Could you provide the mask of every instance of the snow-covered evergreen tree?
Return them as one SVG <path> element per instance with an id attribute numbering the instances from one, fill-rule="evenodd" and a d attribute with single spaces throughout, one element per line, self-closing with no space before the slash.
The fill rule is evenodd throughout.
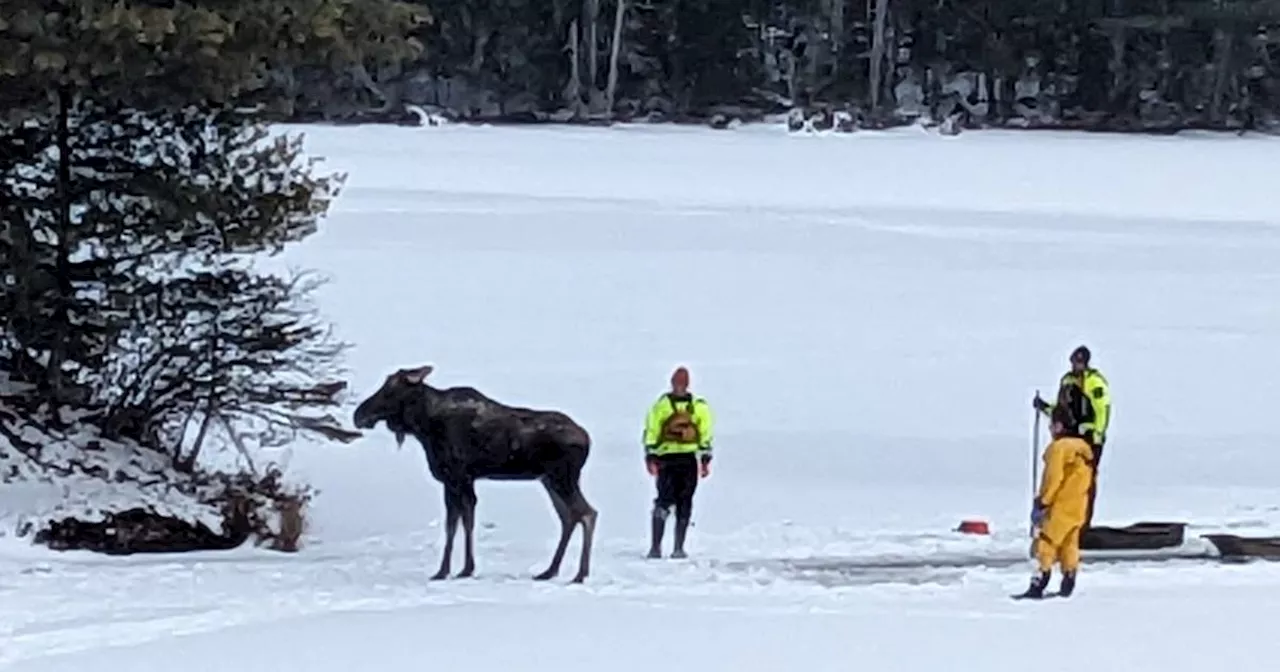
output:
<path id="1" fill-rule="evenodd" d="M 268 5 L 238 0 L 170 6 L 125 2 L 13 0 L 0 18 L 0 99 L 9 113 L 0 118 L 0 269 L 0 477 L 48 483 L 64 495 L 49 508 L 27 512 L 17 527 L 50 545 L 120 551 L 226 547 L 258 535 L 279 548 L 295 548 L 308 489 L 284 485 L 278 466 L 214 473 L 197 458 L 215 438 L 252 458 L 256 449 L 302 438 L 353 439 L 330 414 L 342 402 L 341 351 L 311 302 L 309 277 L 299 281 L 258 270 L 253 261 L 313 234 L 341 183 L 341 176 L 320 174 L 302 154 L 299 137 L 270 136 L 259 121 L 263 66 L 278 68 L 301 62 L 326 62 L 339 69 L 363 67 L 414 52 L 406 37 L 415 15 L 407 5 L 388 1 L 293 0 Z M 286 43 L 263 38 L 276 33 L 294 36 Z"/>

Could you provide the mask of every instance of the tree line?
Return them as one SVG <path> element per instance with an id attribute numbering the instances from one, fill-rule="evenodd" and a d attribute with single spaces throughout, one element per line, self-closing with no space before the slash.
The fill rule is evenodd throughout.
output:
<path id="1" fill-rule="evenodd" d="M 1280 120 L 1280 0 L 499 0 L 415 0 L 432 19 L 414 30 L 427 49 L 406 60 L 356 68 L 336 79 L 316 65 L 289 71 L 283 116 L 290 119 L 362 119 L 377 111 L 399 114 L 405 104 L 430 105 L 461 119 L 590 121 L 636 119 L 703 121 L 719 115 L 749 119 L 799 108 L 846 110 L 871 125 L 954 118 L 973 126 L 1061 127 L 1124 130 L 1270 128 Z"/>

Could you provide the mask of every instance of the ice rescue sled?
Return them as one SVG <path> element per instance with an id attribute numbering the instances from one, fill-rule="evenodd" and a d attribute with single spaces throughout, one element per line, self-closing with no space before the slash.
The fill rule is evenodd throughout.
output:
<path id="1" fill-rule="evenodd" d="M 1093 526 L 1082 532 L 1080 542 L 1083 560 L 1106 561 L 1180 559 L 1217 559 L 1242 561 L 1253 559 L 1280 560 L 1280 537 L 1243 537 L 1227 534 L 1187 535 L 1187 522 L 1140 522 L 1124 527 Z"/>
<path id="2" fill-rule="evenodd" d="M 1185 558 L 1212 558 L 1218 555 L 1216 548 L 1210 542 L 1198 537 L 1188 537 L 1186 530 L 1187 524 L 1180 522 L 1140 522 L 1124 527 L 1092 526 L 1081 532 L 1080 543 L 1082 560 L 1147 560 Z"/>

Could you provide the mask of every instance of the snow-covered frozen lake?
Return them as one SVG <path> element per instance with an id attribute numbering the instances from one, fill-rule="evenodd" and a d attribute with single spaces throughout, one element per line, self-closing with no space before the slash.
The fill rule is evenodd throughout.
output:
<path id="1" fill-rule="evenodd" d="M 896 577 L 782 571 L 776 561 L 812 557 L 919 559 L 945 552 L 1015 559 L 1026 552 L 1033 393 L 1051 394 L 1072 348 L 1086 342 L 1112 385 L 1116 413 L 1101 473 L 1098 524 L 1185 519 L 1203 530 L 1280 535 L 1280 431 L 1274 422 L 1280 376 L 1280 195 L 1274 184 L 1278 140 L 1204 136 L 1157 138 L 991 131 L 944 138 L 914 130 L 840 137 L 794 137 L 779 129 L 307 128 L 310 150 L 350 177 L 321 232 L 286 258 L 331 274 L 325 305 L 352 351 L 353 391 L 368 395 L 396 368 L 432 363 L 436 385 L 470 384 L 505 402 L 568 411 L 594 434 L 583 489 L 601 513 L 592 576 L 581 586 L 565 585 L 576 565 L 577 535 L 558 581 L 531 582 L 550 556 L 559 526 L 541 487 L 527 483 L 481 483 L 476 578 L 434 583 L 444 505 L 414 441 L 399 449 L 384 428 L 347 447 L 297 447 L 291 464 L 321 488 L 307 549 L 293 557 L 261 552 L 116 559 L 0 545 L 0 670 L 378 670 L 804 670 L 1078 670 L 1271 670 L 1275 647 L 1268 607 L 1280 599 L 1280 565 L 1085 565 L 1076 597 L 1037 605 L 1005 598 L 1025 586 L 1029 566 L 917 571 Z M 639 438 L 645 412 L 681 363 L 718 417 L 715 471 L 699 488 L 687 561 L 644 560 L 652 485 L 642 466 Z M 992 538 L 963 537 L 948 530 L 973 516 L 992 521 Z M 1086 653 L 1060 658 L 1064 645 Z"/>

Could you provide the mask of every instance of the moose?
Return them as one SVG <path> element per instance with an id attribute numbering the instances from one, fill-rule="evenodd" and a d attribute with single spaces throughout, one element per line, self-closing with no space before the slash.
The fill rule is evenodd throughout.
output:
<path id="1" fill-rule="evenodd" d="M 477 498 L 474 488 L 476 479 L 541 481 L 561 522 L 561 534 L 549 567 L 533 578 L 544 581 L 556 577 L 575 526 L 583 525 L 581 556 L 574 583 L 581 583 L 588 576 L 597 512 L 582 495 L 579 477 L 590 452 L 589 432 L 562 412 L 506 406 L 469 387 L 436 388 L 424 382 L 434 367 L 427 365 L 416 368 L 399 370 L 387 376 L 382 386 L 355 409 L 353 421 L 358 429 L 372 429 L 381 420 L 394 435 L 399 445 L 410 434 L 423 446 L 430 474 L 443 485 L 446 516 L 445 543 L 440 566 L 432 581 L 449 576 L 455 533 L 460 519 L 464 530 L 465 562 L 457 577 L 470 577 L 475 571 L 473 536 Z"/>

